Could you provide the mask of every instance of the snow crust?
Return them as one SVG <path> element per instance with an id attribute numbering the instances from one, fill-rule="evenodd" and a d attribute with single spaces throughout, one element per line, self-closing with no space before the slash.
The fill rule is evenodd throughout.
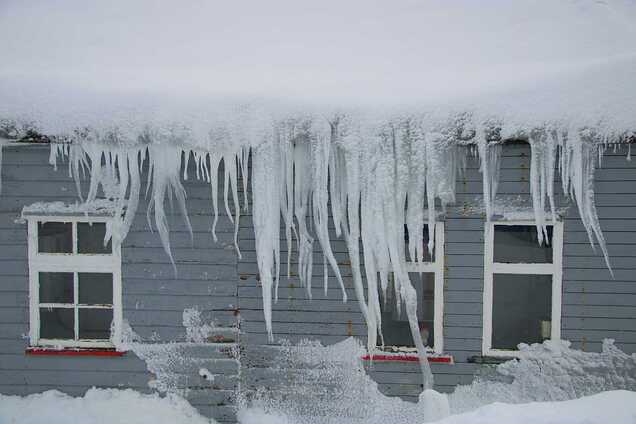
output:
<path id="1" fill-rule="evenodd" d="M 240 405 L 238 417 L 241 424 L 264 423 L 316 424 L 321 423 L 390 423 L 394 424 L 426 422 L 457 423 L 505 422 L 522 423 L 601 423 L 610 422 L 631 423 L 636 414 L 633 404 L 636 394 L 636 355 L 628 355 L 616 348 L 611 340 L 605 340 L 601 353 L 590 353 L 572 349 L 567 341 L 520 346 L 521 354 L 519 360 L 508 361 L 478 375 L 472 385 L 458 386 L 452 394 L 444 394 L 431 390 L 422 392 L 418 403 L 407 402 L 395 397 L 387 397 L 380 393 L 377 385 L 367 373 L 360 359 L 365 350 L 354 338 L 325 348 L 316 342 L 303 342 L 295 346 L 284 346 L 273 370 L 279 378 L 278 386 L 262 389 Z M 369 371 L 375 367 L 371 362 Z"/>
<path id="2" fill-rule="evenodd" d="M 44 422 L 51 424 L 81 423 L 86 424 L 120 423 L 135 424 L 172 424 L 176 423 L 199 424 L 213 424 L 217 421 L 203 417 L 185 399 L 173 394 L 162 397 L 156 394 L 142 394 L 133 390 L 101 389 L 91 388 L 81 397 L 73 397 L 55 390 L 48 391 L 23 397 L 0 395 L 0 422 L 15 424 L 39 424 Z"/>

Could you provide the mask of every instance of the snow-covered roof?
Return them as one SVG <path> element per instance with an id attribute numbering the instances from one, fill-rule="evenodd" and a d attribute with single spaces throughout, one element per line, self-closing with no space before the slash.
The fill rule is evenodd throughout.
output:
<path id="1" fill-rule="evenodd" d="M 186 127 L 199 142 L 211 129 L 237 121 L 261 133 L 264 123 L 300 115 L 327 117 L 344 112 L 359 116 L 364 124 L 382 122 L 397 116 L 424 114 L 439 120 L 452 112 L 468 112 L 479 121 L 494 115 L 516 127 L 533 127 L 548 120 L 622 130 L 633 129 L 636 112 L 636 26 L 636 2 L 632 0 L 503 1 L 346 1 L 326 0 L 313 5 L 287 0 L 264 2 L 188 2 L 176 6 L 154 1 L 85 2 L 70 0 L 56 2 L 7 0 L 0 7 L 0 58 L 0 118 L 30 122 L 48 134 L 68 133 L 77 128 L 113 129 L 133 137 L 149 125 L 163 128 Z"/>

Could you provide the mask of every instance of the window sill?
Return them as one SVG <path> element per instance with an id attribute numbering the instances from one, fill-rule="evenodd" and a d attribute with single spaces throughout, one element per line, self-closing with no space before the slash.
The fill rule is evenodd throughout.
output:
<path id="1" fill-rule="evenodd" d="M 401 353 L 397 354 L 393 353 L 383 353 L 371 355 L 367 354 L 360 358 L 365 361 L 382 362 L 419 362 L 419 358 L 417 354 L 405 354 Z M 454 364 L 454 360 L 452 355 L 434 354 L 426 355 L 429 363 L 433 363 Z"/>
<path id="2" fill-rule="evenodd" d="M 497 365 L 511 360 L 518 359 L 518 357 L 511 355 L 507 356 L 501 355 L 490 356 L 486 355 L 476 355 L 468 358 L 467 361 L 469 363 L 489 365 Z"/>
<path id="3" fill-rule="evenodd" d="M 124 351 L 120 351 L 110 348 L 64 348 L 60 349 L 48 347 L 29 347 L 25 350 L 25 354 L 39 356 L 97 356 L 102 357 L 106 356 L 111 357 L 121 357 L 127 353 Z"/>

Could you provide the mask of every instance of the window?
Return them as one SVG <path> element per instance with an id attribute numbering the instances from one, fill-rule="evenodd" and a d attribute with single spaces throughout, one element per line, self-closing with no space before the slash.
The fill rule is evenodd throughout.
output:
<path id="1" fill-rule="evenodd" d="M 428 252 L 429 233 L 427 224 L 424 228 L 423 241 L 424 261 L 416 262 L 410 260 L 408 250 L 409 238 L 408 231 L 405 231 L 405 266 L 418 297 L 418 319 L 423 342 L 436 353 L 443 353 L 443 272 L 444 250 L 444 222 L 437 222 L 435 226 L 435 245 L 432 256 Z M 403 307 L 398 311 L 394 297 L 393 278 L 391 273 L 386 299 L 381 296 L 382 318 L 382 329 L 385 347 L 389 349 L 394 348 L 414 348 L 414 343 L 406 313 Z"/>
<path id="2" fill-rule="evenodd" d="M 483 355 L 495 355 L 514 356 L 519 343 L 540 343 L 547 339 L 560 339 L 563 224 L 558 222 L 547 225 L 545 241 L 541 246 L 538 242 L 536 225 L 531 221 L 487 222 L 485 232 L 485 268 L 483 303 L 484 310 L 483 325 Z"/>
<path id="3" fill-rule="evenodd" d="M 32 346 L 87 347 L 93 348 L 113 347 L 113 337 L 119 337 L 122 317 L 121 292 L 121 261 L 120 246 L 110 241 L 104 245 L 104 239 L 113 222 L 107 217 L 76 217 L 26 216 L 28 227 L 30 308 L 30 341 Z"/>

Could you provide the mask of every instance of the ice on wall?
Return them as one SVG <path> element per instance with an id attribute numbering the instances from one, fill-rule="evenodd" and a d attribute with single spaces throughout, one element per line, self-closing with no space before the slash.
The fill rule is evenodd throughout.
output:
<path id="1" fill-rule="evenodd" d="M 605 339 L 600 353 L 586 352 L 570 348 L 570 343 L 566 341 L 546 341 L 542 344 L 520 345 L 520 353 L 519 360 L 512 360 L 499 365 L 493 373 L 480 376 L 470 385 L 457 387 L 449 397 L 452 413 L 458 413 L 474 409 L 480 406 L 495 402 L 518 403 L 549 401 L 560 401 L 577 398 L 611 390 L 636 390 L 636 354 L 628 355 L 615 346 L 613 340 Z"/>
<path id="2" fill-rule="evenodd" d="M 241 398 L 239 417 L 245 422 L 262 416 L 297 424 L 312 424 L 337 422 L 390 423 L 418 423 L 435 421 L 453 414 L 459 414 L 498 402 L 516 404 L 520 403 L 571 400 L 607 391 L 636 389 L 636 355 L 627 355 L 614 346 L 611 340 L 605 341 L 602 352 L 592 353 L 571 349 L 566 341 L 547 341 L 542 344 L 521 345 L 519 360 L 512 360 L 499 365 L 491 372 L 477 377 L 472 384 L 457 387 L 452 394 L 444 394 L 431 390 L 423 391 L 418 403 L 408 402 L 396 397 L 387 397 L 378 390 L 378 386 L 367 373 L 360 358 L 365 350 L 355 339 L 351 338 L 335 345 L 324 347 L 317 342 L 308 341 L 282 347 L 278 355 L 273 358 L 274 367 L 266 370 L 277 376 L 274 390 L 262 388 Z M 371 362 L 369 370 L 375 366 Z"/>
<path id="3" fill-rule="evenodd" d="M 326 347 L 315 341 L 306 341 L 293 346 L 289 345 L 283 346 L 273 358 L 274 367 L 258 371 L 276 376 L 271 383 L 273 387 L 260 387 L 255 393 L 242 392 L 238 405 L 239 409 L 238 420 L 246 421 L 256 414 L 277 417 L 278 421 L 299 424 L 311 424 L 341 422 L 376 423 L 413 423 L 437 420 L 449 415 L 448 402 L 445 396 L 432 390 L 423 391 L 421 403 L 417 404 L 405 401 L 397 397 L 386 397 L 378 390 L 378 386 L 367 374 L 363 366 L 361 358 L 366 351 L 359 341 L 352 337 L 342 342 Z"/>
<path id="4" fill-rule="evenodd" d="M 115 345 L 118 351 L 131 351 L 138 357 L 145 362 L 148 370 L 155 377 L 147 384 L 152 388 L 160 392 L 187 396 L 192 388 L 200 387 L 201 379 L 207 380 L 207 385 L 211 385 L 217 376 L 223 379 L 234 379 L 237 375 L 227 374 L 228 370 L 238 370 L 238 349 L 236 343 L 231 343 L 237 339 L 238 329 L 233 327 L 220 327 L 214 322 L 205 322 L 200 311 L 195 307 L 183 310 L 183 324 L 185 331 L 185 338 L 179 341 L 162 341 L 157 338 L 145 339 L 135 332 L 128 323 L 124 320 L 121 340 L 115 340 Z"/>
<path id="5" fill-rule="evenodd" d="M 285 261 L 289 275 L 290 257 L 282 258 L 279 234 L 282 225 L 290 254 L 295 249 L 298 256 L 298 274 L 310 297 L 314 246 L 323 250 L 325 270 L 335 276 L 341 288 L 343 301 L 348 300 L 340 272 L 331 250 L 329 229 L 332 222 L 337 236 L 345 239 L 349 251 L 355 292 L 368 325 L 368 351 L 382 343 L 380 292 L 386 293 L 390 274 L 395 275 L 393 288 L 398 307 L 405 310 L 421 360 L 425 389 L 433 386 L 416 317 L 417 303 L 414 289 L 404 266 L 404 260 L 423 261 L 424 249 L 433 250 L 433 237 L 425 247 L 422 228 L 426 223 L 433 235 L 437 217 L 455 202 L 456 182 L 469 154 L 477 153 L 483 178 L 483 203 L 488 221 L 498 209 L 497 190 L 501 152 L 506 139 L 528 140 L 531 151 L 530 206 L 538 231 L 538 243 L 544 243 L 546 221 L 557 219 L 554 183 L 559 172 L 564 194 L 574 200 L 592 245 L 598 245 L 610 265 L 594 202 L 594 173 L 606 148 L 629 141 L 630 133 L 582 129 L 551 123 L 528 130 L 500 120 L 482 120 L 465 113 L 443 116 L 400 116 L 375 126 L 359 116 L 340 114 L 329 120 L 309 115 L 275 122 L 254 133 L 227 125 L 209 135 L 207 148 L 192 147 L 188 129 L 177 127 L 166 133 L 146 130 L 135 144 L 115 133 L 88 131 L 70 140 L 71 144 L 51 144 L 51 164 L 58 166 L 58 157 L 68 160 L 68 170 L 81 193 L 81 174 L 90 175 L 86 204 L 96 203 L 100 191 L 116 206 L 116 225 L 111 236 L 122 240 L 129 229 L 144 191 L 149 198 L 147 212 L 149 226 L 156 229 L 168 256 L 172 259 L 165 207 L 174 203 L 181 212 L 188 228 L 187 199 L 181 179 L 199 179 L 210 183 L 214 214 L 212 237 L 218 213 L 216 200 L 220 183 L 217 178 L 221 160 L 223 164 L 223 195 L 226 213 L 235 225 L 235 246 L 240 215 L 239 180 L 246 184 L 251 177 L 255 241 L 267 332 L 272 340 L 272 303 L 277 301 L 277 291 Z M 412 236 L 407 247 L 403 244 L 405 227 Z M 188 175 L 188 161 L 193 161 L 195 172 Z M 252 175 L 246 175 L 250 158 Z M 235 213 L 230 212 L 230 198 Z"/>

